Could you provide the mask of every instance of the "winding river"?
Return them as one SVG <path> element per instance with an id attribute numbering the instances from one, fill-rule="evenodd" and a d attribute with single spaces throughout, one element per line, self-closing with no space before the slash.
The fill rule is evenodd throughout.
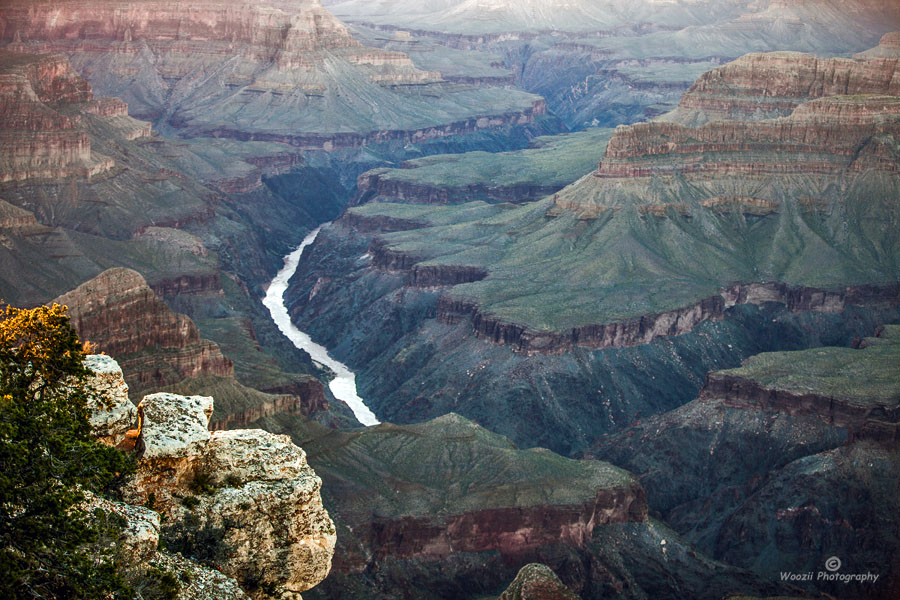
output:
<path id="1" fill-rule="evenodd" d="M 375 425 L 379 423 L 373 412 L 368 408 L 357 392 L 355 375 L 347 366 L 331 357 L 326 348 L 312 341 L 309 335 L 299 330 L 292 322 L 284 302 L 284 295 L 290 279 L 296 271 L 302 253 L 316 239 L 321 227 L 312 231 L 302 242 L 298 248 L 284 258 L 284 266 L 270 283 L 263 301 L 276 325 L 291 341 L 296 347 L 308 353 L 313 360 L 331 370 L 336 375 L 329 385 L 330 390 L 336 398 L 345 402 L 351 409 L 359 422 L 367 426 Z"/>

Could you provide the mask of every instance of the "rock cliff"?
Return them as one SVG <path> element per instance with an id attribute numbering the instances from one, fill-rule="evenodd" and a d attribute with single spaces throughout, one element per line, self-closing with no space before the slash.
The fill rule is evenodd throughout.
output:
<path id="1" fill-rule="evenodd" d="M 361 203 L 373 197 L 424 204 L 446 204 L 467 202 L 475 200 L 485 200 L 499 202 L 521 203 L 534 201 L 558 191 L 562 186 L 529 184 L 525 183 L 506 186 L 501 185 L 477 184 L 462 186 L 436 186 L 432 184 L 393 180 L 382 176 L 384 172 L 378 170 L 365 173 L 358 178 L 356 203 Z"/>
<path id="2" fill-rule="evenodd" d="M 796 107 L 809 100 L 831 96 L 881 95 L 900 96 L 900 64 L 896 58 L 877 58 L 865 52 L 857 56 L 862 59 L 822 59 L 810 54 L 783 52 L 748 54 L 723 66 L 704 73 L 684 95 L 677 109 L 661 119 L 693 126 L 719 120 L 754 121 L 789 116 Z M 887 34 L 878 49 L 891 49 L 892 34 Z"/>
<path id="3" fill-rule="evenodd" d="M 602 437 L 593 450 L 594 455 L 636 472 L 647 489 L 649 506 L 704 551 L 736 565 L 751 568 L 764 576 L 777 578 L 779 570 L 817 568 L 831 555 L 840 554 L 846 564 L 876 564 L 895 552 L 897 519 L 884 500 L 895 493 L 900 457 L 897 451 L 897 412 L 900 394 L 895 368 L 900 331 L 895 324 L 860 342 L 860 348 L 834 347 L 756 355 L 739 368 L 710 373 L 699 398 L 675 410 L 634 423 L 618 433 Z M 899 588 L 896 575 L 886 570 L 877 582 L 849 587 L 822 582 L 803 584 L 806 590 L 887 599 Z"/>
<path id="4" fill-rule="evenodd" d="M 138 470 L 123 494 L 131 506 L 123 505 L 119 512 L 140 513 L 140 518 L 128 518 L 135 562 L 149 559 L 168 567 L 183 566 L 184 558 L 156 553 L 160 536 L 167 541 L 168 549 L 194 554 L 229 577 L 235 578 L 254 598 L 293 598 L 321 581 L 329 573 L 335 541 L 334 526 L 322 504 L 319 492 L 321 481 L 307 464 L 305 453 L 287 438 L 259 430 L 209 431 L 208 425 L 213 409 L 213 398 L 198 396 L 188 397 L 163 393 L 146 396 L 136 408 L 140 416 L 134 431 Z M 89 356 L 86 363 L 112 389 L 119 393 L 125 386 L 115 361 L 106 356 Z M 118 429 L 132 424 L 129 416 L 113 405 L 94 405 L 92 419 Z M 222 576 L 203 577 L 228 598 L 244 597 L 240 589 L 230 588 Z M 165 517 L 165 527 L 161 527 L 159 513 Z"/>
<path id="5" fill-rule="evenodd" d="M 108 171 L 115 165 L 113 160 L 92 151 L 90 138 L 77 113 L 81 110 L 117 121 L 127 129 L 127 134 L 133 138 L 150 135 L 150 125 L 126 117 L 124 103 L 116 99 L 94 100 L 90 85 L 75 72 L 64 57 L 57 55 L 33 56 L 0 51 L 0 119 L 4 124 L 0 139 L 0 182 L 21 181 L 32 179 L 57 179 L 71 176 L 89 178 Z"/>
<path id="6" fill-rule="evenodd" d="M 188 8 L 167 0 L 142 1 L 122 0 L 94 3 L 72 0 L 61 3 L 16 1 L 0 8 L 0 38 L 16 51 L 65 53 L 89 81 L 106 93 L 123 97 L 136 115 L 176 127 L 186 135 L 287 142 L 291 145 L 328 150 L 404 138 L 416 141 L 531 121 L 544 111 L 537 96 L 511 91 L 502 94 L 470 86 L 444 83 L 438 72 L 421 70 L 403 53 L 362 46 L 317 0 L 279 0 L 235 5 L 221 0 L 205 0 Z M 427 101 L 417 93 L 406 93 L 411 86 L 429 89 Z M 243 185 L 236 180 L 227 185 L 235 190 Z"/>
<path id="7" fill-rule="evenodd" d="M 832 426 L 846 430 L 852 439 L 867 439 L 893 445 L 900 441 L 900 388 L 892 371 L 883 368 L 895 362 L 900 352 L 900 330 L 894 324 L 881 329 L 878 336 L 863 340 L 860 349 L 844 349 L 836 348 L 809 350 L 804 353 L 789 353 L 757 356 L 746 361 L 740 368 L 710 373 L 700 396 L 701 400 L 717 401 L 732 408 L 782 413 L 794 416 L 813 415 Z"/>
<path id="8" fill-rule="evenodd" d="M 154 292 L 140 274 L 129 269 L 115 268 L 106 271 L 55 301 L 69 306 L 70 319 L 82 339 L 91 341 L 101 350 L 119 358 L 132 393 L 137 394 L 177 383 L 183 379 L 207 375 L 226 377 L 234 375 L 233 363 L 223 355 L 215 343 L 202 339 L 196 326 L 187 316 L 174 313 Z"/>

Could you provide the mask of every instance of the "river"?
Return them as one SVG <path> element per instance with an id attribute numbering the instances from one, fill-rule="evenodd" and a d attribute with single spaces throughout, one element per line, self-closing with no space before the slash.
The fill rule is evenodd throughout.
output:
<path id="1" fill-rule="evenodd" d="M 303 252 L 317 238 L 321 226 L 310 233 L 302 242 L 298 248 L 284 258 L 284 266 L 270 283 L 263 303 L 269 311 L 272 319 L 278 327 L 291 341 L 298 348 L 308 353 L 314 361 L 331 370 L 336 375 L 329 385 L 329 389 L 336 398 L 345 402 L 351 409 L 359 422 L 367 426 L 375 425 L 379 423 L 373 412 L 368 408 L 357 392 L 355 375 L 347 366 L 331 357 L 326 348 L 314 342 L 309 335 L 299 330 L 292 322 L 284 302 L 284 295 L 290 279 L 296 271 Z"/>

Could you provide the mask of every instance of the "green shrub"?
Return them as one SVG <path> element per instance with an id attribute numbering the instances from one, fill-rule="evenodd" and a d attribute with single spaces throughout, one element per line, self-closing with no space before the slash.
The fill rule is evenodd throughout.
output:
<path id="1" fill-rule="evenodd" d="M 114 539 L 122 525 L 117 519 L 97 519 L 82 508 L 86 491 L 113 497 L 134 471 L 134 462 L 121 452 L 97 442 L 91 435 L 87 405 L 87 375 L 81 343 L 69 322 L 65 307 L 55 305 L 27 310 L 6 306 L 0 312 L 0 464 L 4 465 L 0 476 L 0 597 L 11 600 L 45 598 L 88 599 L 133 597 L 133 592 L 118 573 L 109 539 Z"/>

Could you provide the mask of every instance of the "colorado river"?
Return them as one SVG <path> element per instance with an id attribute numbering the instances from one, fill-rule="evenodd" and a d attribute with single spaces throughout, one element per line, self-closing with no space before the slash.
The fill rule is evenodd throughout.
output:
<path id="1" fill-rule="evenodd" d="M 329 387 L 334 396 L 348 404 L 359 422 L 367 426 L 375 425 L 379 423 L 373 412 L 366 406 L 362 398 L 358 395 L 355 380 L 355 375 L 347 366 L 331 357 L 326 348 L 312 341 L 309 335 L 301 331 L 292 323 L 287 309 L 284 303 L 284 295 L 290 279 L 296 271 L 302 252 L 316 239 L 321 227 L 311 232 L 295 251 L 285 257 L 284 266 L 270 283 L 263 303 L 269 311 L 274 322 L 296 347 L 308 353 L 314 361 L 328 368 L 335 374 L 335 378 L 330 382 Z"/>

